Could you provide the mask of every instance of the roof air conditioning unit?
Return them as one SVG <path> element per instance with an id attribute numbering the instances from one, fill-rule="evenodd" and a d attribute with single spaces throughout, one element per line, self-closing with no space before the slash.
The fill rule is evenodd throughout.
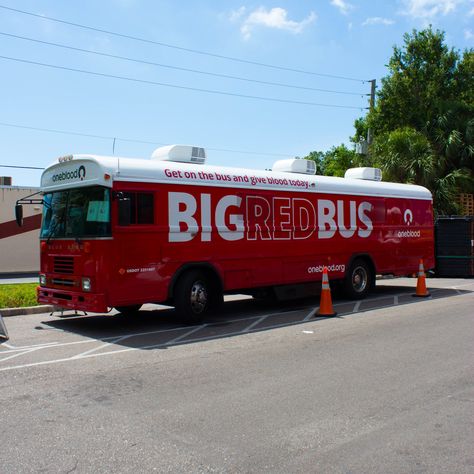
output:
<path id="1" fill-rule="evenodd" d="M 206 159 L 206 153 L 204 148 L 186 145 L 168 145 L 156 149 L 153 153 L 151 157 L 152 160 L 165 161 L 189 163 L 204 164 Z"/>
<path id="2" fill-rule="evenodd" d="M 358 167 L 356 168 L 352 168 L 348 169 L 345 173 L 344 178 L 349 179 L 356 179 L 376 181 L 382 181 L 382 172 L 379 168 L 365 167 Z"/>
<path id="3" fill-rule="evenodd" d="M 316 174 L 316 163 L 311 160 L 302 159 L 298 158 L 293 159 L 281 160 L 275 162 L 272 169 L 274 171 L 293 173 L 313 175 Z"/>

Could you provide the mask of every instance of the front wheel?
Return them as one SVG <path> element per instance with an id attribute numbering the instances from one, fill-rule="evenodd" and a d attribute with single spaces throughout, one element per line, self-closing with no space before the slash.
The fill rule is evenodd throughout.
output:
<path id="1" fill-rule="evenodd" d="M 180 317 L 184 322 L 193 324 L 201 322 L 205 315 L 209 311 L 211 296 L 211 286 L 207 277 L 201 272 L 196 270 L 187 272 L 178 280 L 174 294 L 174 301 L 175 307 Z"/>
<path id="2" fill-rule="evenodd" d="M 370 265 L 364 259 L 356 259 L 351 265 L 346 275 L 344 282 L 344 291 L 347 297 L 354 299 L 363 299 L 369 294 L 373 287 L 375 282 L 374 277 L 374 273 Z"/>

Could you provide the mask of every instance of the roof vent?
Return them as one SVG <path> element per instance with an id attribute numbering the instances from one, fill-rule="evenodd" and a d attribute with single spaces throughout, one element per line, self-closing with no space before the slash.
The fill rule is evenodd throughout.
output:
<path id="1" fill-rule="evenodd" d="M 158 148 L 152 153 L 151 159 L 156 160 L 163 161 L 182 162 L 187 163 L 204 164 L 206 159 L 206 153 L 204 148 L 186 145 L 170 145 Z"/>
<path id="2" fill-rule="evenodd" d="M 272 169 L 275 171 L 313 175 L 316 174 L 316 165 L 314 161 L 310 160 L 303 159 L 297 158 L 292 159 L 280 160 L 275 162 Z"/>
<path id="3" fill-rule="evenodd" d="M 382 172 L 379 168 L 365 167 L 359 167 L 357 168 L 352 168 L 348 169 L 345 173 L 344 178 L 349 179 L 356 179 L 376 181 L 382 181 Z"/>

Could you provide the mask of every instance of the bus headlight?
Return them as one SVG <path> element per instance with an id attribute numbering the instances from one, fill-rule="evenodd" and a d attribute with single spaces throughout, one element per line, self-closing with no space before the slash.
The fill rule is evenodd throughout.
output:
<path id="1" fill-rule="evenodd" d="M 90 278 L 82 278 L 82 290 L 85 291 L 91 291 L 91 283 Z"/>
<path id="2" fill-rule="evenodd" d="M 42 274 L 40 274 L 39 277 L 39 282 L 40 286 L 46 286 L 47 282 L 46 275 Z"/>

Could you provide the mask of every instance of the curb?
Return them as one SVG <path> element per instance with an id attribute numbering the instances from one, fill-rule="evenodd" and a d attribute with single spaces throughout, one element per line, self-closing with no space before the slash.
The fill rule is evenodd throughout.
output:
<path id="1" fill-rule="evenodd" d="M 4 317 L 17 316 L 21 315 L 38 314 L 42 313 L 51 312 L 55 310 L 55 306 L 49 305 L 38 305 L 40 306 L 35 306 L 15 308 L 0 308 L 0 314 Z"/>

